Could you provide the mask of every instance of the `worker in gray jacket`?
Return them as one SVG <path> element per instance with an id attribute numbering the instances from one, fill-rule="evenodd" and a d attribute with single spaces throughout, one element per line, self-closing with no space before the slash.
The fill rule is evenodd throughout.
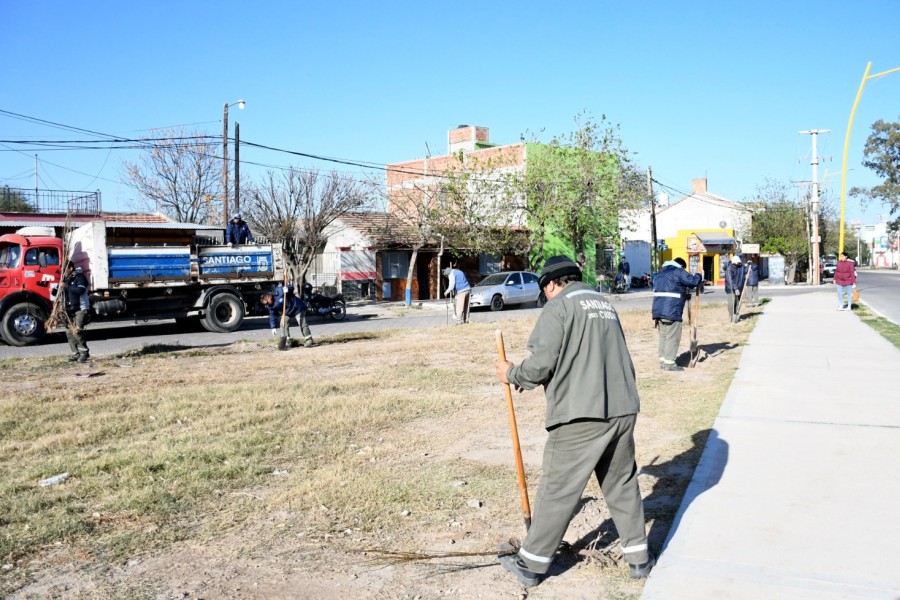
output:
<path id="1" fill-rule="evenodd" d="M 647 577 L 655 562 L 648 547 L 642 502 L 638 483 L 633 434 L 639 405 L 634 368 L 616 311 L 604 296 L 581 281 L 581 269 L 568 257 L 556 256 L 546 260 L 538 282 L 548 300 L 526 345 L 531 355 L 518 366 L 509 361 L 496 361 L 495 367 L 499 380 L 515 386 L 518 391 L 543 385 L 546 398 L 545 426 L 549 433 L 544 452 L 541 479 L 531 526 L 518 553 L 500 556 L 500 564 L 525 586 L 537 585 L 550 566 L 591 474 L 596 476 L 619 534 L 624 556 L 633 578 Z"/>

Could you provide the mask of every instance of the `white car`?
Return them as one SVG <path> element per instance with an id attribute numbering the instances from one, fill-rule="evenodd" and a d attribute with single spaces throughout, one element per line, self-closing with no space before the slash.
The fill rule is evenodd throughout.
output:
<path id="1" fill-rule="evenodd" d="M 541 291 L 538 285 L 538 275 L 532 272 L 524 271 L 514 271 L 512 272 L 503 272 L 489 275 L 483 279 L 472 288 L 470 298 L 470 306 L 474 308 L 488 306 L 495 311 L 502 310 L 506 305 L 521 304 L 539 302 Z"/>

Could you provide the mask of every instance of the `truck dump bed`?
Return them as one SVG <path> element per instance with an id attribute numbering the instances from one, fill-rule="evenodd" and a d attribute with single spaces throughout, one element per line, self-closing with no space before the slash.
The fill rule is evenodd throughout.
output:
<path id="1" fill-rule="evenodd" d="M 190 246 L 107 246 L 106 228 L 102 221 L 94 221 L 73 231 L 69 239 L 68 253 L 75 264 L 83 269 L 93 290 L 133 287 L 175 286 L 196 283 L 241 283 L 280 280 L 276 275 L 283 267 L 280 247 L 273 245 L 208 246 L 200 247 L 193 254 Z"/>

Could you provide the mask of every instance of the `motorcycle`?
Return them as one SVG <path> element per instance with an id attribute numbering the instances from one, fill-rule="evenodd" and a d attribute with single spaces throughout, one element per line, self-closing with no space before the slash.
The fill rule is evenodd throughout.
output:
<path id="1" fill-rule="evenodd" d="M 627 282 L 625 277 L 623 273 L 618 273 L 615 278 L 610 288 L 610 293 L 626 293 L 628 290 Z"/>
<path id="2" fill-rule="evenodd" d="M 330 316 L 333 320 L 343 320 L 346 315 L 346 304 L 342 294 L 337 294 L 329 296 L 318 293 L 313 293 L 311 285 L 307 284 L 303 286 L 303 299 L 306 303 L 306 314 L 320 316 L 323 318 Z"/>
<path id="3" fill-rule="evenodd" d="M 651 278 L 649 274 L 645 274 L 639 277 L 632 277 L 632 287 L 637 288 L 643 288 L 650 287 L 651 282 Z"/>

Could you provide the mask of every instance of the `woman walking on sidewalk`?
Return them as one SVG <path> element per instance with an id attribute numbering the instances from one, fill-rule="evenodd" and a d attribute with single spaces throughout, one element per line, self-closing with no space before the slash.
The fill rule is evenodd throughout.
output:
<path id="1" fill-rule="evenodd" d="M 851 310 L 852 304 L 852 293 L 855 286 L 856 278 L 856 266 L 854 261 L 850 260 L 846 252 L 842 252 L 837 263 L 834 276 L 834 282 L 836 286 L 839 303 L 838 310 Z M 844 299 L 844 293 L 846 293 L 846 305 Z"/>

